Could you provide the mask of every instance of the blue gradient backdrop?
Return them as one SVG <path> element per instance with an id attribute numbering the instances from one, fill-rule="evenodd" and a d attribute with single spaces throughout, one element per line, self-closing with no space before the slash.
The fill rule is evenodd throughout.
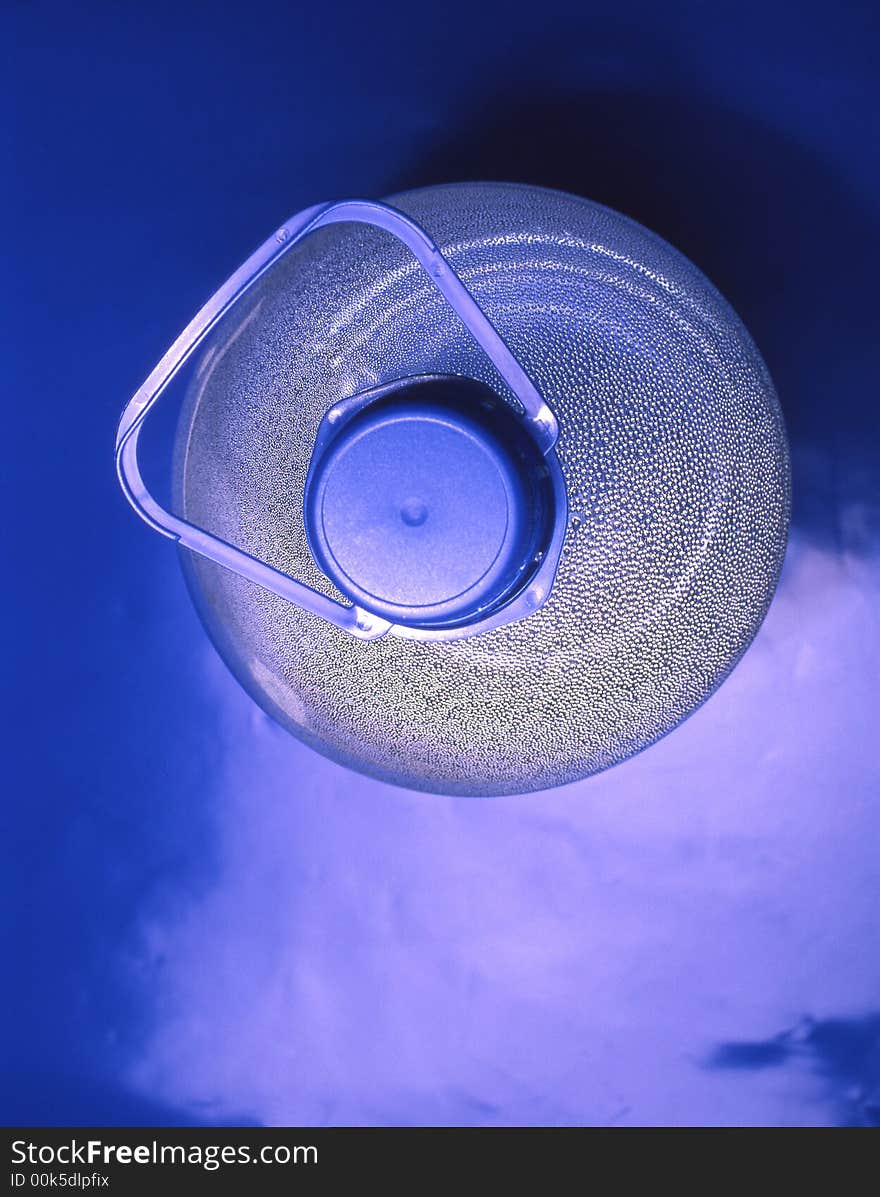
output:
<path id="1" fill-rule="evenodd" d="M 557 1124 L 646 1123 L 880 1123 L 880 771 L 877 759 L 880 575 L 877 364 L 880 188 L 876 6 L 682 3 L 372 5 L 66 4 L 13 0 L 0 9 L 5 164 L 4 481 L 5 777 L 3 812 L 2 1120 L 7 1123 Z M 197 307 L 281 218 L 314 201 L 466 178 L 502 178 L 558 186 L 615 206 L 666 236 L 700 265 L 743 315 L 776 378 L 793 441 L 793 537 L 779 594 L 755 645 L 727 685 L 679 731 L 638 758 L 588 783 L 528 798 L 468 802 L 410 794 L 351 776 L 290 740 L 251 705 L 216 659 L 190 607 L 172 550 L 138 523 L 118 493 L 112 467 L 113 428 L 122 405 Z"/>

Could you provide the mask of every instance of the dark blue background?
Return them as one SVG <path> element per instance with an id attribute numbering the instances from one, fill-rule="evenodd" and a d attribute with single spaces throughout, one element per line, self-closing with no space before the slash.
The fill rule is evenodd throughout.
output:
<path id="1" fill-rule="evenodd" d="M 316 201 L 451 180 L 494 177 L 557 186 L 617 207 L 665 236 L 701 266 L 744 317 L 775 376 L 792 437 L 798 542 L 864 558 L 876 551 L 877 367 L 880 176 L 877 6 L 866 4 L 596 3 L 372 5 L 22 3 L 2 7 L 5 209 L 4 491 L 7 770 L 3 817 L 2 1119 L 19 1123 L 219 1122 L 264 1119 L 253 1100 L 200 1111 L 192 1102 L 173 1106 L 122 1079 L 164 1015 L 139 964 L 144 909 L 174 918 L 174 901 L 204 895 L 221 868 L 213 787 L 224 758 L 196 645 L 203 642 L 167 545 L 138 524 L 118 493 L 111 461 L 115 423 L 124 403 L 183 325 L 233 268 L 286 216 Z M 450 1118 L 481 1121 L 478 1107 L 464 1106 Z M 377 1120 L 403 1118 L 394 1101 Z M 398 801 L 388 789 L 376 810 Z"/>

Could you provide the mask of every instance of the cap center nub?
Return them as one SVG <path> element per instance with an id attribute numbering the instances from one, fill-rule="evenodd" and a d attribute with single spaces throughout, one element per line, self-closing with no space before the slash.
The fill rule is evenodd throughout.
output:
<path id="1" fill-rule="evenodd" d="M 400 510 L 400 516 L 405 525 L 412 527 L 418 527 L 423 525 L 428 516 L 428 508 L 421 500 L 411 497 L 404 502 Z"/>

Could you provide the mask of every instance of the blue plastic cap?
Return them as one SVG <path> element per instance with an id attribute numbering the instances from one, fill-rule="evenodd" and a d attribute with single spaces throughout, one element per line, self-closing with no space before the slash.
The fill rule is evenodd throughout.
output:
<path id="1" fill-rule="evenodd" d="M 514 414 L 485 386 L 467 379 L 404 380 L 402 384 L 347 401 L 326 416 L 316 447 L 305 495 L 306 528 L 311 550 L 324 572 L 349 599 L 394 624 L 427 629 L 466 623 L 504 602 L 517 590 L 541 556 L 541 545 L 552 523 L 546 508 L 546 467 L 538 448 L 523 431 Z"/>

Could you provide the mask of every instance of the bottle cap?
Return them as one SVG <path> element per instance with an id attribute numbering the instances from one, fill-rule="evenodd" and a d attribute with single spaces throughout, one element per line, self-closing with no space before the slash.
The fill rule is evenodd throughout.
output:
<path id="1" fill-rule="evenodd" d="M 522 428 L 514 413 L 487 387 L 471 380 L 439 379 L 401 384 L 364 406 L 347 401 L 348 407 L 324 420 L 324 434 L 318 437 L 305 494 L 306 529 L 311 550 L 321 568 L 347 598 L 392 623 L 415 628 L 447 627 L 477 619 L 512 597 L 533 570 L 553 521 L 547 508 L 546 466 L 538 448 Z"/>

